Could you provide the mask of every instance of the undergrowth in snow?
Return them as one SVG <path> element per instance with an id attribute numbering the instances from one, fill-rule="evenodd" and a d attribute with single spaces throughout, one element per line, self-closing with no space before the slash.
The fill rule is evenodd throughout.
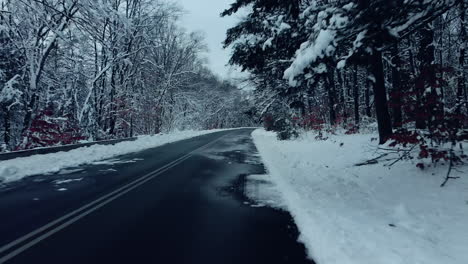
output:
<path id="1" fill-rule="evenodd" d="M 122 142 L 112 145 L 96 145 L 80 148 L 65 152 L 61 152 L 13 159 L 4 161 L 0 161 L 0 182 L 10 182 L 22 179 L 24 177 L 43 174 L 58 173 L 63 169 L 96 162 L 113 158 L 118 156 L 136 152 L 174 142 L 210 133 L 217 132 L 223 130 L 208 130 L 206 131 L 184 131 L 167 134 L 161 134 L 150 136 L 141 136 L 135 141 Z"/>
<path id="2" fill-rule="evenodd" d="M 260 129 L 253 132 L 254 141 L 268 170 L 272 180 L 283 196 L 283 200 L 299 228 L 301 234 L 300 239 L 307 247 L 309 256 L 319 264 L 438 264 L 443 263 L 466 264 L 468 260 L 468 167 L 462 167 L 451 173 L 461 179 L 450 181 L 444 189 L 440 187 L 447 170 L 447 165 L 423 170 L 416 168 L 417 160 L 402 160 L 391 167 L 387 166 L 396 159 L 382 160 L 376 164 L 361 166 L 354 165 L 381 155 L 374 134 L 342 135 L 328 135 L 328 140 L 317 140 L 314 133 L 306 133 L 296 140 L 288 141 L 278 141 L 275 134 Z"/>

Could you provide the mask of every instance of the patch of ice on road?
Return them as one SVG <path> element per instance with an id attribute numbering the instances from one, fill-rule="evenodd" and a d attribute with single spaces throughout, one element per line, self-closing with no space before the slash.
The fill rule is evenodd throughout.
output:
<path id="1" fill-rule="evenodd" d="M 245 189 L 245 193 L 248 198 L 256 203 L 250 206 L 254 207 L 262 207 L 267 206 L 279 209 L 284 209 L 285 207 L 283 199 L 275 184 L 273 183 L 268 175 L 251 175 L 247 177 L 247 181 Z"/>
<path id="2" fill-rule="evenodd" d="M 69 189 L 65 188 L 60 188 L 56 190 L 62 192 L 64 191 L 67 191 Z"/>
<path id="3" fill-rule="evenodd" d="M 139 161 L 143 161 L 145 159 L 134 158 L 136 159 L 127 160 L 115 159 L 111 159 L 99 161 L 93 162 L 90 164 L 95 165 L 109 165 L 120 164 L 124 164 L 135 163 Z"/>
<path id="4" fill-rule="evenodd" d="M 266 205 L 264 204 L 259 203 L 261 204 L 255 204 L 251 205 L 251 207 L 258 208 L 266 207 Z"/>
<path id="5" fill-rule="evenodd" d="M 72 182 L 81 181 L 84 179 L 82 178 L 76 178 L 78 179 L 74 179 L 58 180 L 54 181 L 54 184 L 58 185 L 71 183 Z"/>
<path id="6" fill-rule="evenodd" d="M 61 171 L 57 174 L 61 175 L 72 174 L 74 173 L 83 171 L 83 169 L 62 169 L 64 170 L 59 170 Z"/>
<path id="7" fill-rule="evenodd" d="M 34 178 L 32 181 L 36 183 L 38 183 L 46 181 L 46 179 L 42 178 Z"/>
<path id="8" fill-rule="evenodd" d="M 158 147 L 162 145 L 207 134 L 227 130 L 215 129 L 217 130 L 195 131 L 183 131 L 166 134 L 160 134 L 152 136 L 141 136 L 135 141 L 122 142 L 112 145 L 95 145 L 76 149 L 65 152 L 54 153 L 13 159 L 10 160 L 0 161 L 0 182 L 10 182 L 19 180 L 25 177 L 36 175 L 53 174 L 57 173 L 66 168 L 76 167 L 87 164 L 92 164 L 97 161 L 108 160 L 123 155 L 142 151 L 148 149 Z"/>
<path id="9" fill-rule="evenodd" d="M 106 159 L 108 160 L 97 161 L 90 163 L 93 165 L 111 165 L 119 163 L 125 163 L 122 160 L 118 159 Z"/>
<path id="10" fill-rule="evenodd" d="M 115 172 L 118 170 L 114 169 L 110 168 L 111 169 L 101 170 L 99 171 L 101 172 Z"/>
<path id="11" fill-rule="evenodd" d="M 260 155 L 257 153 L 250 153 L 250 155 L 248 155 L 244 162 L 247 164 L 256 165 L 262 164 Z"/>

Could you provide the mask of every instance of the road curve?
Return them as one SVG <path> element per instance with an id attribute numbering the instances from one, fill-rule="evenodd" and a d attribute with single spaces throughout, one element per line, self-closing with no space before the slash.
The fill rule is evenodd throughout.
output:
<path id="1" fill-rule="evenodd" d="M 290 215 L 286 212 L 270 208 L 254 207 L 244 193 L 246 175 L 266 173 L 250 136 L 252 128 L 215 133 L 166 145 L 134 154 L 122 156 L 115 160 L 70 169 L 54 175 L 39 175 L 0 188 L 0 263 L 188 263 L 218 264 L 241 263 L 313 263 L 306 259 L 304 246 L 297 242 L 298 233 Z"/>

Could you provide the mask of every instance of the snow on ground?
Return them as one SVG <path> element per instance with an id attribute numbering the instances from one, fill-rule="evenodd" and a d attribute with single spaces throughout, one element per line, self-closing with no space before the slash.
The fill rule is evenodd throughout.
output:
<path id="1" fill-rule="evenodd" d="M 317 141 L 313 133 L 308 133 L 296 140 L 288 141 L 277 141 L 275 134 L 261 130 L 255 130 L 252 135 L 273 182 L 282 194 L 284 201 L 300 230 L 300 241 L 306 245 L 309 256 L 319 264 L 441 264 L 468 264 L 468 180 L 467 167 L 462 171 L 454 172 L 453 176 L 461 176 L 461 179 L 451 180 L 445 188 L 439 187 L 445 176 L 447 167 L 422 171 L 415 166 L 416 161 L 401 161 L 390 168 L 383 163 L 358 167 L 354 164 L 376 157 L 377 142 L 370 139 L 377 135 L 343 135 L 331 136 L 327 141 Z"/>
<path id="2" fill-rule="evenodd" d="M 57 173 L 66 168 L 75 167 L 86 164 L 99 164 L 101 161 L 106 164 L 110 162 L 109 159 L 122 155 L 141 151 L 147 149 L 157 147 L 165 144 L 219 131 L 223 130 L 208 130 L 206 131 L 185 131 L 168 134 L 160 134 L 152 136 L 141 136 L 135 141 L 122 142 L 112 145 L 96 145 L 80 148 L 65 152 L 61 152 L 13 159 L 4 161 L 0 161 L 0 182 L 10 182 L 18 180 L 28 176 L 43 174 Z"/>

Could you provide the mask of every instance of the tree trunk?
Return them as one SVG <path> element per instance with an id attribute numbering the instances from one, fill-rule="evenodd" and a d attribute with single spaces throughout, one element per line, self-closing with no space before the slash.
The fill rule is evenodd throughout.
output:
<path id="1" fill-rule="evenodd" d="M 400 69 L 401 67 L 401 60 L 398 54 L 398 46 L 396 43 L 392 48 L 391 52 L 392 54 L 392 83 L 393 89 L 391 95 L 391 101 L 393 117 L 393 126 L 399 129 L 402 125 L 403 120 L 402 113 L 402 93 Z"/>
<path id="2" fill-rule="evenodd" d="M 379 139 L 380 144 L 384 144 L 388 140 L 392 134 L 392 127 L 391 120 L 388 107 L 387 96 L 385 84 L 383 67 L 382 56 L 382 51 L 374 51 L 370 58 L 371 71 L 375 79 L 375 82 L 373 86 L 376 114 L 378 125 L 379 136 L 380 140 Z"/>
<path id="3" fill-rule="evenodd" d="M 354 84 L 353 88 L 354 106 L 354 112 L 355 126 L 358 127 L 359 127 L 360 120 L 359 105 L 359 100 L 358 73 L 358 68 L 356 65 L 354 68 Z"/>
<path id="4" fill-rule="evenodd" d="M 346 127 L 348 118 L 347 107 L 346 103 L 347 99 L 347 89 L 345 72 L 346 71 L 342 70 L 341 71 L 337 71 L 338 82 L 338 86 L 340 90 L 337 94 L 339 98 L 338 99 L 341 106 L 343 117 L 343 126 Z"/>
<path id="5" fill-rule="evenodd" d="M 23 125 L 22 133 L 25 133 L 30 127 L 32 121 L 33 113 L 36 109 L 36 103 L 39 98 L 38 99 L 37 91 L 34 91 L 31 97 L 31 99 L 26 107 L 26 113 L 24 118 Z"/>
<path id="6" fill-rule="evenodd" d="M 2 109 L 4 117 L 4 142 L 7 149 L 9 149 L 10 145 L 11 137 L 11 128 L 10 111 L 6 105 L 2 105 Z"/>
<path id="7" fill-rule="evenodd" d="M 327 74 L 327 80 L 326 84 L 327 88 L 329 103 L 329 114 L 330 122 L 331 126 L 336 124 L 336 119 L 335 102 L 336 98 L 335 91 L 334 70 L 329 70 L 332 71 Z"/>
<path id="8" fill-rule="evenodd" d="M 111 73 L 111 79 L 110 90 L 111 88 L 110 95 L 110 100 L 109 127 L 109 135 L 110 135 L 114 136 L 115 132 L 116 120 L 117 116 L 116 111 L 117 111 L 115 98 L 116 94 L 116 84 L 115 79 L 116 77 L 115 68 L 113 65 Z"/>
<path id="9" fill-rule="evenodd" d="M 408 38 L 408 46 L 409 44 L 408 52 L 410 71 L 410 75 L 413 80 L 411 93 L 412 91 L 415 95 L 416 99 L 413 104 L 414 108 L 411 112 L 407 113 L 411 120 L 414 120 L 416 128 L 421 129 L 425 129 L 426 125 L 425 120 L 419 116 L 422 111 L 421 105 L 421 99 L 422 95 L 417 87 L 417 83 L 418 69 L 416 65 L 416 60 L 413 51 L 414 45 L 410 38 Z"/>
<path id="10" fill-rule="evenodd" d="M 365 106 L 366 116 L 370 118 L 372 117 L 371 109 L 370 98 L 371 89 L 372 83 L 369 79 L 366 79 L 366 83 L 365 98 Z"/>
<path id="11" fill-rule="evenodd" d="M 461 116 L 462 104 L 464 100 L 464 96 L 466 99 L 466 83 L 465 68 L 466 46 L 468 41 L 467 37 L 466 26 L 466 12 L 465 1 L 461 1 L 460 6 L 460 19 L 461 23 L 460 27 L 460 36 L 461 44 L 459 52 L 459 65 L 457 93 L 457 102 L 459 105 L 457 112 Z M 464 103 L 467 104 L 467 102 Z"/>
<path id="12" fill-rule="evenodd" d="M 435 57 L 434 36 L 434 32 L 430 24 L 429 24 L 422 28 L 419 32 L 421 36 L 419 52 L 417 57 L 420 63 L 420 74 L 417 79 L 416 88 L 416 92 L 418 100 L 417 106 L 416 128 L 421 129 L 426 129 L 428 125 L 430 126 L 435 114 L 433 103 L 429 103 L 432 99 L 437 100 L 437 96 L 433 96 L 433 83 L 435 80 L 435 69 L 434 65 Z M 426 89 L 430 89 L 431 93 L 427 93 Z M 435 98 L 428 98 L 428 95 Z"/>

